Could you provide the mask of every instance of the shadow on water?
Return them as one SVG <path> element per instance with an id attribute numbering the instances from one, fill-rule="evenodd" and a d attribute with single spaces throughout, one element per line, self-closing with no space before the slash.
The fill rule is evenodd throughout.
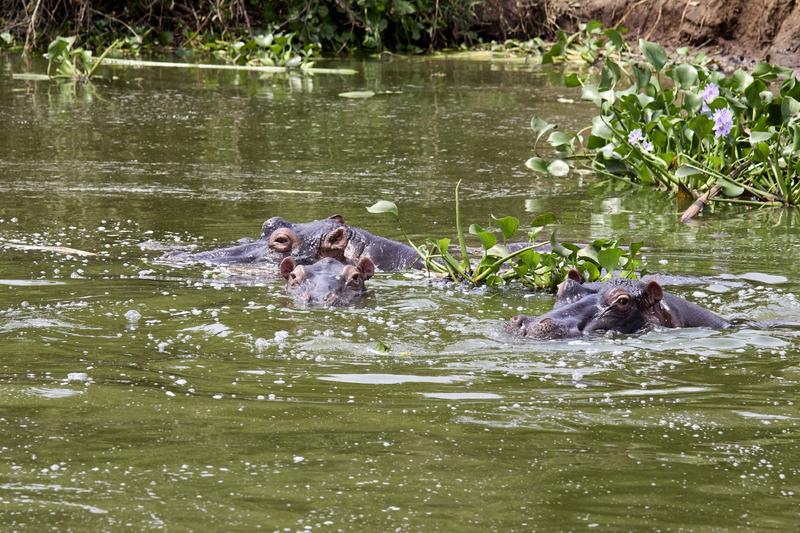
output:
<path id="1" fill-rule="evenodd" d="M 0 63 L 0 118 L 7 127 L 1 138 L 0 239 L 15 246 L 0 246 L 0 396 L 3 400 L 0 481 L 3 523 L 15 529 L 43 523 L 65 528 L 281 528 L 502 530 L 608 528 L 788 528 L 797 523 L 799 383 L 798 223 L 796 211 L 718 208 L 688 226 L 677 225 L 678 208 L 658 193 L 576 175 L 555 180 L 532 176 L 523 166 L 533 140 L 527 126 L 532 113 L 579 126 L 589 110 L 570 90 L 551 85 L 547 72 L 519 66 L 427 59 L 357 64 L 360 75 L 300 77 L 110 69 L 87 97 L 54 84 L 11 80 L 17 62 L 5 56 Z M 491 226 L 491 215 L 512 214 L 526 220 L 545 210 L 558 213 L 560 238 L 584 242 L 609 237 L 646 242 L 649 269 L 675 281 L 668 290 L 740 322 L 729 330 L 686 329 L 542 342 L 513 340 L 502 329 L 514 313 L 541 314 L 552 307 L 552 297 L 515 288 L 470 291 L 413 273 L 375 275 L 365 300 L 344 309 L 296 308 L 284 293 L 282 280 L 199 266 L 176 268 L 153 261 L 167 248 L 207 249 L 257 235 L 262 221 L 276 214 L 298 222 L 341 212 L 349 222 L 388 237 L 401 237 L 393 223 L 363 210 L 379 198 L 396 200 L 411 237 L 452 237 L 452 188 L 461 177 L 463 219 Z M 339 98 L 348 89 L 384 93 L 363 101 Z M 91 251 L 93 257 L 55 251 L 52 247 Z"/>

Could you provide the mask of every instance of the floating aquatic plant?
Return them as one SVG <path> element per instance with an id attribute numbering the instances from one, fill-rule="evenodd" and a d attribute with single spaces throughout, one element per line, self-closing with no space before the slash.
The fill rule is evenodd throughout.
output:
<path id="1" fill-rule="evenodd" d="M 689 191 L 706 201 L 721 201 L 754 205 L 800 205 L 800 78 L 790 70 L 762 62 L 749 72 L 741 69 L 729 75 L 710 69 L 701 53 L 691 60 L 685 49 L 670 57 L 659 44 L 641 40 L 638 57 L 605 56 L 599 75 L 580 77 L 573 73 L 565 76 L 565 85 L 580 87 L 582 98 L 595 103 L 598 113 L 584 130 L 574 133 L 561 131 L 541 117 L 534 117 L 531 124 L 538 141 L 547 134 L 547 141 L 556 154 L 556 159 L 545 159 L 537 154 L 525 163 L 536 172 L 564 177 L 575 165 L 585 165 L 602 175 L 655 186 L 674 192 Z"/>
<path id="2" fill-rule="evenodd" d="M 461 220 L 459 197 L 460 180 L 455 189 L 455 222 L 456 246 L 452 245 L 451 238 L 427 239 L 424 244 L 418 245 L 408 238 L 400 223 L 399 210 L 394 202 L 382 200 L 367 208 L 368 212 L 388 214 L 397 221 L 407 241 L 416 251 L 427 270 L 445 275 L 451 280 L 476 286 L 481 285 L 495 286 L 516 281 L 530 288 L 553 290 L 565 278 L 571 269 L 578 269 L 587 281 L 595 281 L 608 278 L 614 273 L 626 277 L 635 277 L 644 267 L 638 255 L 643 243 L 634 243 L 628 249 L 621 247 L 616 240 L 597 240 L 584 246 L 557 241 L 553 230 L 549 239 L 536 241 L 538 236 L 547 226 L 557 222 L 553 213 L 544 213 L 534 217 L 527 228 L 522 229 L 519 218 L 509 216 L 491 217 L 496 228 L 485 228 L 478 224 L 470 224 L 467 233 L 480 242 L 480 251 L 471 254 Z"/>

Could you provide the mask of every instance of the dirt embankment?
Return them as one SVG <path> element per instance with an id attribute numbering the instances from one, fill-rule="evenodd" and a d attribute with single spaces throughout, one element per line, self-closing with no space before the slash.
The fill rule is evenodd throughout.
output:
<path id="1" fill-rule="evenodd" d="M 603 21 L 606 26 L 625 25 L 629 30 L 629 37 L 633 40 L 644 38 L 674 47 L 681 46 L 696 47 L 746 63 L 759 60 L 795 67 L 800 66 L 800 0 L 487 0 L 481 14 L 485 27 L 500 29 L 496 37 L 529 37 L 533 35 L 528 29 L 556 25 L 567 30 L 573 30 L 578 23 L 594 19 Z"/>

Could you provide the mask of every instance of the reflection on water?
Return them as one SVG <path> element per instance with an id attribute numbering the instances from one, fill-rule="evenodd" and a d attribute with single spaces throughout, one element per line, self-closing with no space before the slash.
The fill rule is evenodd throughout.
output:
<path id="1" fill-rule="evenodd" d="M 572 91 L 551 83 L 551 73 L 523 65 L 423 59 L 357 63 L 358 76 L 269 76 L 224 72 L 184 72 L 110 68 L 90 87 L 11 79 L 21 64 L 8 56 L 0 59 L 0 148 L 0 249 L 0 377 L 2 381 L 0 514 L 10 530 L 45 524 L 64 529 L 168 528 L 177 529 L 496 530 L 606 528 L 790 528 L 796 524 L 800 468 L 797 395 L 800 388 L 797 211 L 724 209 L 680 226 L 677 207 L 660 194 L 579 175 L 554 180 L 530 174 L 522 164 L 531 152 L 530 115 L 537 114 L 570 128 L 582 124 L 589 110 Z M 452 237 L 453 184 L 461 178 L 463 220 L 489 226 L 493 215 L 512 214 L 526 220 L 543 211 L 557 212 L 559 237 L 583 242 L 607 237 L 646 242 L 648 263 L 669 290 L 737 321 L 729 330 L 686 329 L 542 342 L 508 338 L 502 326 L 514 313 L 540 314 L 552 307 L 552 298 L 515 288 L 470 290 L 415 274 L 379 274 L 370 280 L 368 297 L 352 308 L 295 309 L 273 270 L 254 273 L 199 266 L 181 268 L 155 261 L 167 249 L 208 249 L 258 234 L 262 221 L 276 214 L 298 222 L 340 213 L 351 223 L 399 239 L 394 222 L 364 210 L 379 198 L 395 200 L 411 237 Z M 380 95 L 360 100 L 340 98 L 339 92 L 370 89 Z"/>

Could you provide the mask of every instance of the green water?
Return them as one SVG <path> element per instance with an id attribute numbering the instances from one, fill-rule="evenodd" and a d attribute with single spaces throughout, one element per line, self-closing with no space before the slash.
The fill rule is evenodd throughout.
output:
<path id="1" fill-rule="evenodd" d="M 16 58 L 3 57 L 0 67 L 0 237 L 18 247 L 0 247 L 0 522 L 5 530 L 228 530 L 505 531 L 611 529 L 794 529 L 800 524 L 799 329 L 800 219 L 795 211 L 722 209 L 689 225 L 678 225 L 674 203 L 658 193 L 598 182 L 590 176 L 538 178 L 523 167 L 534 140 L 527 124 L 534 113 L 569 127 L 581 127 L 591 111 L 572 90 L 554 86 L 548 73 L 512 65 L 436 60 L 354 63 L 358 76 L 264 77 L 254 74 L 110 68 L 90 88 L 11 79 L 24 68 Z M 387 237 L 401 238 L 393 222 L 363 209 L 379 199 L 395 200 L 412 238 L 452 236 L 453 186 L 461 178 L 463 219 L 489 226 L 492 215 L 557 212 L 560 238 L 584 241 L 606 237 L 646 241 L 650 270 L 698 279 L 669 289 L 732 319 L 760 322 L 723 331 L 688 329 L 560 342 L 521 342 L 505 336 L 502 324 L 519 311 L 537 315 L 551 308 L 553 298 L 516 289 L 469 291 L 428 281 L 418 274 L 379 274 L 370 281 L 371 295 L 354 307 L 334 310 L 294 308 L 276 278 L 242 280 L 225 272 L 154 264 L 164 247 L 190 244 L 205 249 L 257 235 L 261 222 L 274 215 L 300 222 L 340 212 L 351 223 Z M 18 248 L 22 245 L 70 247 L 99 254 L 87 257 Z M 392 91 L 366 100 L 344 100 L 337 93 L 355 90 Z"/>

